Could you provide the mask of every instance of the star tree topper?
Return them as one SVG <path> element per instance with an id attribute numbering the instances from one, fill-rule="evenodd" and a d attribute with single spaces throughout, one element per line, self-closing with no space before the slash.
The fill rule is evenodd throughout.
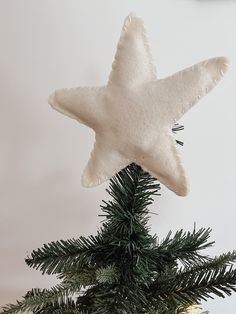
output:
<path id="1" fill-rule="evenodd" d="M 88 187 L 92 187 L 100 184 L 109 179 L 123 168 L 133 162 L 138 164 L 179 196 L 185 196 L 189 190 L 184 169 L 172 133 L 172 127 L 197 101 L 213 88 L 227 69 L 227 60 L 223 57 L 209 59 L 177 73 L 164 79 L 157 79 L 156 70 L 153 64 L 143 23 L 141 18 L 131 14 L 126 19 L 122 31 L 109 80 L 106 86 L 96 87 L 81 87 L 56 90 L 49 98 L 50 105 L 60 112 L 92 128 L 96 134 L 95 144 L 89 161 L 82 176 L 82 185 Z"/>

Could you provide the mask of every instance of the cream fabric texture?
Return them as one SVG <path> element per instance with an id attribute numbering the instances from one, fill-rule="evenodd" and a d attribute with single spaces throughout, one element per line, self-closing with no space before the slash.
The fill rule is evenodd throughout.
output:
<path id="1" fill-rule="evenodd" d="M 88 126 L 94 130 L 96 135 L 95 145 L 82 177 L 83 186 L 92 187 L 103 183 L 129 164 L 133 162 L 138 164 L 179 196 L 185 196 L 189 190 L 186 176 L 172 131 L 173 125 L 195 104 L 216 85 L 227 69 L 227 61 L 225 57 L 214 58 L 204 61 L 164 79 L 157 79 L 156 70 L 153 64 L 143 23 L 141 18 L 131 14 L 126 19 L 123 27 L 111 73 L 107 85 L 99 87 L 81 87 L 56 90 L 49 98 L 49 104 L 58 111 Z"/>

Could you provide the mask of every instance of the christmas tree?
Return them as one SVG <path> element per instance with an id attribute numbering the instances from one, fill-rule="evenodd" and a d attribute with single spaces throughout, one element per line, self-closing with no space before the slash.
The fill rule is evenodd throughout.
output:
<path id="1" fill-rule="evenodd" d="M 52 242 L 33 252 L 26 260 L 27 265 L 39 270 L 44 274 L 56 274 L 61 283 L 50 289 L 33 289 L 26 294 L 21 301 L 5 306 L 0 313 L 9 314 L 30 311 L 36 314 L 46 313 L 121 314 L 148 314 L 203 313 L 197 305 L 203 300 L 207 300 L 215 295 L 222 297 L 236 291 L 236 271 L 233 267 L 233 263 L 236 259 L 236 252 L 229 252 L 213 258 L 201 252 L 214 244 L 209 239 L 211 230 L 207 228 L 195 229 L 191 232 L 177 231 L 174 235 L 170 232 L 161 242 L 156 235 L 150 235 L 148 225 L 150 213 L 147 207 L 153 203 L 153 196 L 159 195 L 160 187 L 159 183 L 139 166 L 135 164 L 131 164 L 111 179 L 108 192 L 111 197 L 110 201 L 104 201 L 101 207 L 105 219 L 96 235 L 74 239 Z"/>
<path id="2" fill-rule="evenodd" d="M 185 196 L 188 191 L 187 181 L 174 138 L 171 133 L 183 128 L 175 123 L 202 97 L 213 88 L 227 69 L 227 59 L 222 57 L 206 60 L 164 79 L 157 79 L 155 68 L 152 62 L 147 39 L 142 19 L 131 14 L 126 18 L 108 84 L 100 87 L 82 87 L 58 90 L 51 95 L 49 99 L 51 106 L 60 112 L 92 128 L 96 134 L 96 142 L 82 180 L 83 186 L 96 186 L 110 178 L 109 194 L 111 199 L 101 205 L 103 223 L 96 235 L 52 242 L 33 252 L 26 260 L 27 265 L 49 275 L 56 275 L 61 282 L 50 289 L 31 289 L 21 300 L 2 308 L 1 314 L 12 314 L 30 311 L 36 314 L 173 314 L 198 314 L 203 313 L 200 306 L 201 301 L 216 296 L 223 297 L 236 291 L 236 270 L 234 266 L 236 251 L 228 252 L 216 257 L 210 257 L 201 251 L 212 246 L 214 242 L 209 240 L 211 228 L 195 228 L 192 232 L 181 230 L 174 233 L 170 232 L 161 242 L 156 235 L 151 235 L 149 225 L 150 213 L 148 207 L 152 204 L 154 196 L 159 194 L 161 182 L 178 195 Z"/>

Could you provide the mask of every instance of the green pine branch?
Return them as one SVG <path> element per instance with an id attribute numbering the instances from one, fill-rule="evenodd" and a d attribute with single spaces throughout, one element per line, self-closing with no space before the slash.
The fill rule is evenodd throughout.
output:
<path id="1" fill-rule="evenodd" d="M 174 134 L 178 133 L 178 132 L 183 130 L 184 128 L 184 126 L 183 125 L 175 124 L 172 129 L 172 131 Z M 183 146 L 184 143 L 182 141 L 176 140 L 176 143 L 179 145 Z"/>
<path id="2" fill-rule="evenodd" d="M 79 292 L 81 288 L 79 285 L 70 283 L 69 285 L 63 283 L 54 287 L 50 289 L 33 289 L 26 294 L 21 301 L 19 301 L 15 304 L 9 304 L 3 307 L 1 313 L 8 314 L 12 314 L 28 312 L 30 311 L 38 313 L 44 313 L 44 311 L 47 307 L 67 310 L 70 311 L 72 310 L 75 311 L 76 307 L 74 302 L 72 301 L 71 296 L 73 296 L 75 292 Z"/>
<path id="3" fill-rule="evenodd" d="M 107 283 L 112 284 L 116 282 L 119 282 L 120 278 L 120 274 L 118 269 L 114 266 L 112 265 L 108 265 L 110 266 L 98 268 L 96 271 L 96 276 L 97 282 L 102 284 Z"/>
<path id="4" fill-rule="evenodd" d="M 232 251 L 232 252 L 225 253 L 220 255 L 213 258 L 209 258 L 207 261 L 203 261 L 199 260 L 200 261 L 195 261 L 195 265 L 187 265 L 179 270 L 179 273 L 182 273 L 186 275 L 195 272 L 218 269 L 221 267 L 233 265 L 236 261 L 236 251 Z"/>
<path id="5" fill-rule="evenodd" d="M 73 270 L 75 271 L 66 271 L 59 274 L 57 276 L 58 279 L 61 280 L 68 282 L 68 281 L 79 282 L 82 287 L 85 287 L 93 285 L 97 283 L 98 283 L 96 277 L 96 270 L 92 268 L 85 268 L 84 266 L 84 268 Z"/>
<path id="6" fill-rule="evenodd" d="M 204 262 L 210 258 L 199 253 L 201 251 L 212 246 L 215 242 L 208 242 L 210 235 L 211 229 L 209 228 L 206 229 L 204 228 L 199 229 L 198 231 L 194 228 L 193 232 L 184 232 L 183 230 L 177 231 L 173 237 L 171 237 L 172 232 L 169 232 L 167 236 L 155 249 L 157 256 L 160 260 L 163 259 L 163 262 L 169 262 L 178 260 L 182 262 L 182 263 L 186 265 L 201 261 Z"/>
<path id="7" fill-rule="evenodd" d="M 160 184 L 156 183 L 156 179 L 152 178 L 148 173 L 142 170 L 142 168 L 135 164 L 130 164 L 127 168 L 122 170 L 114 177 L 110 181 L 109 189 L 107 190 L 108 194 L 112 197 L 112 200 L 108 202 L 103 201 L 104 205 L 101 206 L 102 211 L 105 213 L 106 221 L 109 225 L 110 221 L 117 222 L 117 224 L 126 222 L 126 219 L 130 224 L 131 213 L 132 215 L 132 219 L 136 219 L 143 222 L 148 222 L 142 219 L 149 213 L 148 207 L 153 201 L 153 195 L 159 195 L 158 193 L 160 189 Z M 107 227 L 107 223 L 102 226 Z"/>
<path id="8" fill-rule="evenodd" d="M 137 313 L 141 314 L 148 313 L 149 304 L 144 291 L 137 285 L 131 282 L 127 285 L 123 285 L 118 283 L 108 284 L 107 283 L 98 285 L 91 288 L 86 291 L 84 295 L 78 298 L 78 308 L 82 310 L 86 309 L 89 314 L 108 314 L 112 313 L 117 314 L 122 313 L 126 314 Z M 94 297 L 96 294 L 96 298 Z"/>
<path id="9" fill-rule="evenodd" d="M 225 265 L 212 269 L 206 270 L 204 269 L 197 272 L 193 268 L 192 272 L 185 273 L 181 272 L 177 274 L 171 278 L 165 278 L 163 275 L 162 280 L 156 280 L 149 288 L 151 294 L 157 301 L 157 305 L 160 301 L 174 306 L 176 306 L 179 304 L 184 304 L 188 305 L 198 303 L 203 300 L 207 300 L 209 298 L 213 298 L 213 294 L 219 297 L 225 297 L 225 295 L 230 295 L 234 292 L 236 292 L 236 271 L 233 267 L 233 265 L 229 266 Z"/>
<path id="10" fill-rule="evenodd" d="M 77 266 L 86 266 L 91 260 L 92 256 L 95 251 L 99 250 L 99 248 L 103 249 L 103 240 L 99 232 L 96 236 L 82 237 L 78 239 L 63 240 L 49 243 L 50 244 L 46 244 L 41 248 L 32 252 L 31 257 L 29 257 L 25 260 L 27 265 L 33 268 L 39 269 L 44 274 L 51 274 L 60 273 L 64 271 L 70 270 L 72 266 L 74 267 L 76 261 Z"/>

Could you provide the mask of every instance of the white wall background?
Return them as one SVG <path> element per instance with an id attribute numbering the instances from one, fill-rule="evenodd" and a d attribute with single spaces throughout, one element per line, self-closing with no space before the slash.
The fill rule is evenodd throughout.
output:
<path id="1" fill-rule="evenodd" d="M 107 80 L 124 18 L 131 10 L 143 16 L 150 39 L 153 54 L 160 78 L 208 57 L 227 55 L 231 61 L 230 70 L 222 82 L 180 121 L 186 126 L 182 136 L 185 143 L 182 153 L 191 186 L 191 193 L 185 198 L 178 197 L 163 187 L 162 197 L 156 200 L 152 210 L 159 214 L 152 217 L 152 230 L 164 238 L 169 229 L 176 230 L 180 228 L 191 230 L 195 221 L 198 226 L 213 227 L 212 239 L 216 240 L 216 244 L 209 254 L 218 254 L 235 248 L 235 207 L 236 151 L 235 146 L 236 128 L 235 118 L 236 40 L 236 1 L 224 0 L 151 0 L 147 1 L 135 0 L 118 1 L 112 0 L 69 0 L 34 1 L 30 0 L 0 0 L 0 255 L 0 305 L 14 301 L 32 287 L 49 287 L 55 280 L 27 267 L 24 262 L 26 255 L 46 242 L 95 233 L 100 221 L 98 217 L 100 200 L 108 198 L 105 193 L 106 184 L 94 189 L 81 188 L 80 177 L 93 145 L 94 134 L 91 130 L 52 110 L 47 103 L 47 96 L 56 88 L 80 85 L 103 85 Z M 236 296 L 224 300 L 219 298 L 203 305 L 214 314 L 235 314 Z"/>

